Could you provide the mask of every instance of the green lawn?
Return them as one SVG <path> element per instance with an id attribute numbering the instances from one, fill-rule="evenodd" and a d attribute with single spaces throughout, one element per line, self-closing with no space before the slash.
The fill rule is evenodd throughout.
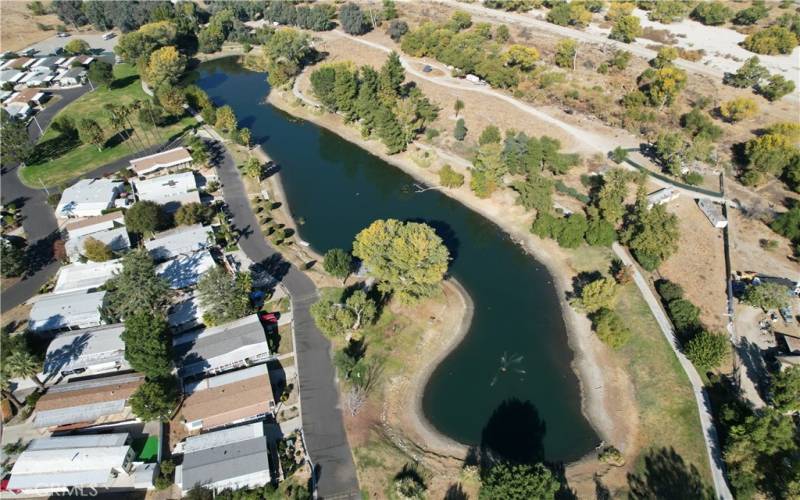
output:
<path id="1" fill-rule="evenodd" d="M 141 461 L 149 463 L 151 462 L 155 462 L 158 454 L 158 438 L 155 436 L 150 436 L 145 438 L 138 438 L 133 441 L 132 447 L 137 455 L 137 461 Z"/>
<path id="2" fill-rule="evenodd" d="M 37 144 L 34 156 L 29 165 L 22 169 L 20 176 L 23 182 L 31 187 L 58 186 L 101 166 L 136 152 L 141 148 L 131 140 L 123 141 L 114 133 L 109 121 L 108 113 L 103 107 L 106 103 L 128 104 L 138 99 L 143 101 L 149 99 L 142 89 L 135 66 L 120 64 L 114 66 L 115 80 L 110 88 L 99 88 L 82 96 L 60 112 L 57 116 L 66 115 L 71 117 L 76 121 L 86 117 L 96 120 L 107 134 L 107 145 L 100 152 L 95 145 L 82 145 L 76 140 L 72 141 L 59 136 L 52 128 L 48 128 Z M 150 133 L 141 130 L 135 111 L 130 118 L 139 135 L 146 144 L 150 141 L 164 142 L 181 134 L 196 123 L 192 117 L 186 116 L 164 127 L 157 128 Z"/>
<path id="3" fill-rule="evenodd" d="M 664 449 L 673 449 L 689 467 L 694 466 L 703 480 L 710 486 L 711 476 L 698 411 L 688 378 L 635 284 L 629 283 L 622 288 L 616 309 L 632 332 L 630 340 L 622 347 L 615 351 L 634 385 L 636 401 L 639 410 L 642 450 L 634 465 L 638 474 L 647 474 L 646 458 Z M 613 255 L 610 250 L 584 246 L 570 252 L 570 263 L 577 272 L 606 271 Z"/>

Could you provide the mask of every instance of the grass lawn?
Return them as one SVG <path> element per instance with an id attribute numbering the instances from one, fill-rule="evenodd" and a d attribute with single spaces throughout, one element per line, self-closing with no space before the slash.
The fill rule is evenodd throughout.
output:
<path id="1" fill-rule="evenodd" d="M 131 103 L 136 100 L 146 100 L 150 99 L 141 88 L 140 80 L 135 67 L 127 64 L 119 64 L 114 66 L 115 79 L 110 88 L 98 88 L 94 91 L 85 94 L 58 113 L 57 117 L 64 115 L 72 117 L 76 122 L 82 118 L 95 119 L 108 136 L 106 145 L 101 152 L 92 144 L 83 145 L 77 140 L 68 140 L 62 137 L 52 128 L 48 128 L 37 144 L 33 160 L 21 171 L 20 176 L 23 182 L 31 187 L 58 186 L 101 166 L 136 152 L 141 148 L 130 140 L 124 141 L 118 134 L 113 134 L 108 113 L 103 106 L 108 103 L 120 105 Z M 196 124 L 195 119 L 187 115 L 166 126 L 146 131 L 141 129 L 135 111 L 130 118 L 139 136 L 146 143 L 150 140 L 156 140 L 160 143 L 179 136 L 185 131 Z"/>
<path id="2" fill-rule="evenodd" d="M 158 438 L 155 436 L 150 436 L 145 438 L 138 438 L 134 440 L 132 447 L 137 455 L 137 461 L 150 462 L 155 462 L 158 451 Z"/>
<path id="3" fill-rule="evenodd" d="M 616 309 L 632 333 L 630 340 L 622 347 L 615 351 L 632 380 L 640 418 L 640 439 L 644 446 L 634 464 L 635 473 L 645 473 L 645 457 L 663 449 L 674 449 L 688 467 L 693 465 L 707 484 L 711 485 L 711 477 L 697 407 L 688 378 L 635 284 L 630 283 L 622 287 Z M 584 246 L 570 252 L 570 264 L 577 272 L 589 272 L 597 270 L 606 273 L 614 255 L 610 249 Z"/>

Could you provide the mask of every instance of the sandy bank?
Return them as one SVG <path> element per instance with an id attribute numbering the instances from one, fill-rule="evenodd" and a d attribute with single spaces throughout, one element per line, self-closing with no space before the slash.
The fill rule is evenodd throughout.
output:
<path id="1" fill-rule="evenodd" d="M 492 221 L 500 227 L 548 269 L 559 297 L 570 345 L 575 355 L 572 366 L 579 379 L 582 398 L 582 411 L 601 438 L 624 451 L 633 451 L 638 421 L 632 386 L 622 367 L 616 366 L 604 345 L 597 340 L 586 317 L 575 312 L 566 301 L 566 292 L 571 289 L 571 279 L 575 273 L 569 265 L 569 258 L 554 242 L 542 240 L 529 233 L 530 215 L 515 204 L 510 193 L 500 192 L 487 201 L 477 198 L 467 188 L 442 190 L 442 192 Z M 390 156 L 383 152 L 383 147 L 379 142 L 362 139 L 358 131 L 343 124 L 338 116 L 320 113 L 295 104 L 296 98 L 290 93 L 274 90 L 268 96 L 268 102 L 280 109 L 324 127 L 406 172 L 419 181 L 429 185 L 439 184 L 436 170 L 420 168 L 408 153 Z M 425 437 L 444 445 L 443 453 L 453 452 L 453 441 L 443 436 L 433 437 L 438 433 L 428 425 Z M 413 407 L 417 414 L 421 410 L 417 400 Z M 419 415 L 417 419 L 425 425 L 424 416 Z M 434 361 L 430 369 L 432 371 L 438 362 Z"/>

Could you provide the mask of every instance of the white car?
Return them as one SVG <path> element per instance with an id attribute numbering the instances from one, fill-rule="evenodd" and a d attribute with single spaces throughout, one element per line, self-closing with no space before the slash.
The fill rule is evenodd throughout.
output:
<path id="1" fill-rule="evenodd" d="M 57 35 L 57 37 L 61 38 L 65 38 L 70 36 L 69 33 L 63 32 L 59 32 Z"/>

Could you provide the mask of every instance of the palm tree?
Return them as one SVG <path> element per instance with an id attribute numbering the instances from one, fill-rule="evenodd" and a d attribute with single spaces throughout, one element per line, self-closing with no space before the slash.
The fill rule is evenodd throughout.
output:
<path id="1" fill-rule="evenodd" d="M 130 119 L 130 115 L 131 115 L 135 108 L 134 104 L 129 105 L 124 105 L 120 107 L 120 113 L 122 118 L 128 125 L 139 143 L 141 149 L 145 149 L 145 145 L 138 133 L 137 129 L 133 125 Z"/>
<path id="2" fill-rule="evenodd" d="M 6 367 L 11 375 L 17 377 L 27 377 L 34 381 L 40 389 L 44 389 L 44 385 L 38 377 L 38 373 L 40 369 L 40 364 L 31 352 L 19 349 L 9 355 L 6 361 Z"/>
<path id="3" fill-rule="evenodd" d="M 0 394 L 3 398 L 8 399 L 14 408 L 14 413 L 20 413 L 19 412 L 23 405 L 16 397 L 11 389 L 11 383 L 8 374 L 4 371 L 0 371 Z"/>
<path id="4" fill-rule="evenodd" d="M 136 110 L 138 115 L 138 119 L 140 127 L 148 141 L 149 145 L 157 144 L 157 138 L 154 140 L 155 132 L 156 131 L 152 130 L 148 131 L 140 112 L 144 107 L 144 103 L 140 100 L 136 98 L 131 105 L 131 109 Z"/>

